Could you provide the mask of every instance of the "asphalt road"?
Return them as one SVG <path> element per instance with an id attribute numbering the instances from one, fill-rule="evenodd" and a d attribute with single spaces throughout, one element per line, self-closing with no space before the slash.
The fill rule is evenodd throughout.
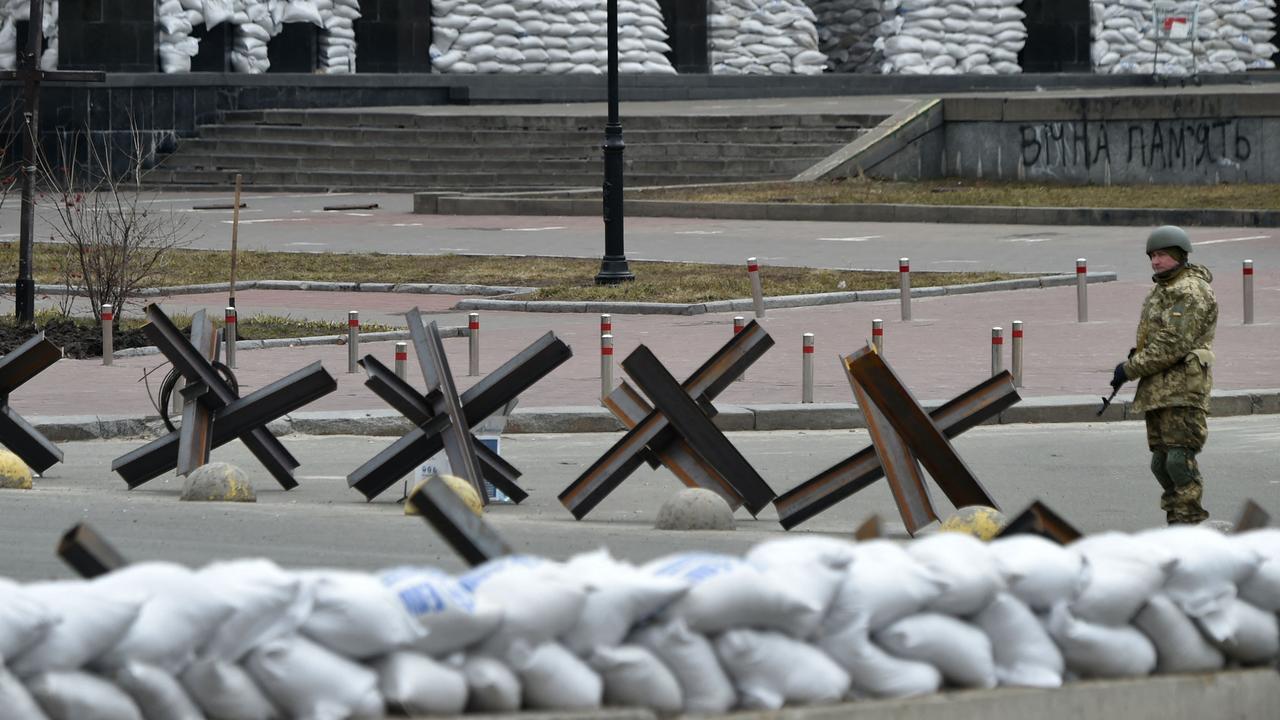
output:
<path id="1" fill-rule="evenodd" d="M 631 260 L 672 260 L 737 264 L 754 255 L 763 264 L 848 268 L 896 269 L 898 257 L 911 257 L 913 270 L 995 270 L 1073 273 L 1077 257 L 1088 257 L 1090 270 L 1119 272 L 1122 279 L 1148 276 L 1150 271 L 1143 252 L 1146 228 L 882 223 L 770 222 L 631 217 L 626 220 L 626 253 Z M 438 216 L 413 214 L 410 194 L 261 194 L 249 192 L 242 199 L 249 206 L 241 211 L 238 243 L 241 248 L 312 252 L 465 253 L 599 257 L 603 249 L 603 224 L 599 217 Z M 1194 228 L 1195 259 L 1216 271 L 1239 272 L 1240 259 L 1253 258 L 1261 274 L 1280 265 L 1280 234 L 1271 229 Z M 192 206 L 221 201 L 230 204 L 230 193 L 162 193 L 154 202 L 193 219 L 192 247 L 226 249 L 230 246 L 231 211 L 196 211 Z M 17 238 L 19 204 L 12 196 L 0 211 L 0 241 Z M 323 206 L 377 203 L 378 209 L 326 213 Z M 43 220 L 37 224 L 36 238 L 50 238 L 51 228 Z"/>
<path id="2" fill-rule="evenodd" d="M 0 509 L 0 575 L 26 580 L 71 575 L 53 553 L 60 535 L 74 523 L 87 520 L 131 559 L 167 559 L 195 565 L 220 557 L 267 556 L 289 567 L 325 566 L 370 570 L 403 563 L 423 563 L 458 571 L 462 564 L 420 518 L 403 516 L 395 488 L 370 504 L 346 485 L 345 474 L 390 442 L 389 438 L 289 436 L 282 441 L 301 460 L 300 487 L 287 493 L 279 490 L 238 442 L 215 451 L 213 458 L 245 467 L 259 492 L 257 504 L 179 502 L 180 479 L 157 480 L 131 492 L 109 468 L 112 459 L 138 446 L 140 442 L 104 441 L 63 444 L 67 462 L 55 466 L 31 491 L 4 491 Z M 736 532 L 670 533 L 651 529 L 659 507 L 680 485 L 664 470 L 641 468 L 582 521 L 574 521 L 555 496 L 619 437 L 612 434 L 505 436 L 501 454 L 521 468 L 531 497 L 520 506 L 492 506 L 488 518 L 516 550 L 558 558 L 602 546 L 635 562 L 690 548 L 738 553 L 755 542 L 784 535 L 770 507 L 755 520 L 740 509 Z M 1084 531 L 1133 530 L 1163 524 L 1155 481 L 1149 476 L 1142 423 L 980 427 L 962 436 L 955 444 L 965 460 L 1007 511 L 1015 512 L 1039 497 Z M 1280 515 L 1280 478 L 1273 459 L 1280 439 L 1280 415 L 1213 419 L 1210 444 L 1200 458 L 1207 481 L 1206 506 L 1216 519 L 1233 519 L 1245 498 L 1255 498 L 1272 512 Z M 865 446 L 867 439 L 862 431 L 731 433 L 731 440 L 778 493 L 786 490 Z M 885 483 L 880 483 L 792 531 L 848 534 L 871 513 L 897 520 Z M 933 499 L 944 515 L 950 506 L 936 489 Z"/>

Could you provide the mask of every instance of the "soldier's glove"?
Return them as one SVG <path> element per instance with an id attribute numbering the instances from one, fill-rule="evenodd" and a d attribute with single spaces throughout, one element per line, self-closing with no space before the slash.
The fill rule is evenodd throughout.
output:
<path id="1" fill-rule="evenodd" d="M 1114 370 L 1111 386 L 1115 389 L 1119 389 L 1128 379 L 1124 369 L 1124 363 L 1118 363 Z"/>

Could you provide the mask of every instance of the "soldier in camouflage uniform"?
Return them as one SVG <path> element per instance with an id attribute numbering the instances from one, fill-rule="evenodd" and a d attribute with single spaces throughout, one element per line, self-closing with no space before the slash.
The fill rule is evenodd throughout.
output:
<path id="1" fill-rule="evenodd" d="M 1214 356 L 1212 350 L 1218 313 L 1208 268 L 1187 262 L 1192 245 L 1185 231 L 1172 225 L 1153 230 L 1147 242 L 1155 285 L 1144 302 L 1137 331 L 1137 344 L 1127 361 L 1116 366 L 1112 386 L 1117 388 L 1128 380 L 1139 380 L 1132 408 L 1144 413 L 1151 458 L 1151 469 L 1163 490 L 1161 502 L 1169 523 L 1199 523 L 1209 517 L 1201 504 L 1203 484 L 1195 457 L 1207 439 L 1207 422 Z"/>

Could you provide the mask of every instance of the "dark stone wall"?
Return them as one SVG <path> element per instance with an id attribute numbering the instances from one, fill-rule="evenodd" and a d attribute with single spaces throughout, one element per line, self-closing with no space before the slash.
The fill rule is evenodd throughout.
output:
<path id="1" fill-rule="evenodd" d="M 1089 72 L 1092 66 L 1090 53 L 1091 36 L 1088 0 L 1022 0 L 1021 9 L 1028 14 L 1025 20 L 1028 34 L 1027 42 L 1019 57 L 1023 71 L 1028 73 Z"/>
<path id="2" fill-rule="evenodd" d="M 430 72 L 431 14 L 429 3 L 419 0 L 363 0 L 361 7 L 362 17 L 355 22 L 357 49 L 357 72 Z"/>
<path id="3" fill-rule="evenodd" d="M 64 69 L 83 69 L 128 72 L 148 72 L 158 70 L 154 0 L 81 0 L 62 3 L 59 18 L 59 68 Z"/>
<path id="4" fill-rule="evenodd" d="M 708 4 L 707 0 L 659 0 L 669 35 L 668 43 L 673 50 L 667 57 L 679 73 L 709 73 L 708 32 L 707 24 Z"/>

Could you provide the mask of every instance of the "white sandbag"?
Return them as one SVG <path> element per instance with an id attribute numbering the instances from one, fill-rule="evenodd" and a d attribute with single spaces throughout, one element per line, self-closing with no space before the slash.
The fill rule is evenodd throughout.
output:
<path id="1" fill-rule="evenodd" d="M 1231 660 L 1248 665 L 1268 663 L 1274 661 L 1280 652 L 1280 627 L 1276 614 L 1262 610 L 1242 600 L 1235 600 L 1228 611 L 1232 617 L 1230 625 L 1232 631 L 1228 636 L 1221 638 L 1214 638 L 1210 632 L 1210 638 Z"/>
<path id="2" fill-rule="evenodd" d="M 817 648 L 774 631 L 744 630 L 727 631 L 714 640 L 716 652 L 737 690 L 741 706 L 746 709 L 763 710 L 777 710 L 786 705 L 832 703 L 840 701 L 849 688 L 849 676 L 842 668 Z"/>
<path id="3" fill-rule="evenodd" d="M 993 540 L 989 546 L 991 555 L 1012 594 L 1035 610 L 1048 611 L 1055 603 L 1075 601 L 1088 579 L 1088 568 L 1081 555 L 1047 539 L 1033 534 L 1018 534 Z"/>
<path id="4" fill-rule="evenodd" d="M 523 690 L 523 706 L 529 709 L 570 711 L 596 709 L 603 703 L 603 683 L 599 675 L 561 644 L 554 642 L 543 642 L 533 646 L 520 638 L 512 642 L 507 655 L 507 662 L 519 677 Z"/>
<path id="5" fill-rule="evenodd" d="M 1163 587 L 1166 576 L 1176 561 L 1171 554 L 1148 540 L 1115 532 L 1109 532 L 1088 536 L 1071 544 L 1068 548 L 1082 555 L 1089 566 L 1089 577 L 1079 597 L 1069 605 L 1071 616 L 1087 622 L 1114 626 L 1129 623 L 1150 596 Z"/>
<path id="6" fill-rule="evenodd" d="M 7 661 L 10 671 L 23 678 L 45 672 L 77 670 L 112 649 L 125 635 L 139 614 L 144 596 L 138 593 L 108 592 L 85 581 L 61 581 L 24 585 L 27 596 L 61 619 L 39 641 L 30 646 L 21 654 Z"/>
<path id="7" fill-rule="evenodd" d="M 1215 530 L 1200 526 L 1170 526 L 1140 533 L 1138 537 L 1151 541 L 1170 552 L 1176 560 L 1164 584 L 1164 592 L 1192 618 L 1219 610 L 1218 599 L 1223 596 L 1222 589 L 1239 584 L 1255 574 L 1261 559 L 1256 552 Z"/>
<path id="8" fill-rule="evenodd" d="M 1134 625 L 1151 640 L 1157 651 L 1156 672 L 1163 673 L 1207 672 L 1221 669 L 1225 661 L 1223 654 L 1214 647 L 1197 628 L 1194 622 L 1165 594 L 1159 593 L 1151 597 L 1135 618 Z"/>
<path id="9" fill-rule="evenodd" d="M 203 13 L 205 21 L 205 28 L 212 29 L 222 23 L 231 19 L 234 13 L 232 0 L 204 0 L 203 7 Z"/>
<path id="10" fill-rule="evenodd" d="M 235 609 L 235 603 L 216 587 L 210 584 L 201 576 L 178 564 L 163 562 L 148 562 L 129 565 L 93 580 L 92 584 L 114 594 L 137 592 L 145 597 L 139 615 L 121 641 L 95 661 L 96 666 L 113 669 L 131 661 L 146 663 L 180 672 L 193 657 L 196 650 L 204 645 L 218 626 L 225 622 Z"/>
<path id="11" fill-rule="evenodd" d="M 774 629 L 799 637 L 808 629 L 815 614 L 821 611 L 768 577 L 753 565 L 733 556 L 704 553 L 678 553 L 655 560 L 644 566 L 645 571 L 659 577 L 678 579 L 692 586 L 684 596 L 669 606 L 662 614 L 665 619 L 682 618 L 692 631 L 709 634 L 740 628 Z"/>
<path id="12" fill-rule="evenodd" d="M 383 571 L 379 575 L 380 582 L 398 596 L 404 608 L 427 632 L 412 645 L 420 651 L 439 658 L 481 641 L 495 631 L 502 622 L 502 608 L 491 601 L 481 599 L 455 579 L 433 568 L 412 568 L 406 566 Z"/>
<path id="13" fill-rule="evenodd" d="M 49 720 L 30 693 L 22 683 L 0 663 L 0 720 Z"/>
<path id="14" fill-rule="evenodd" d="M 467 704 L 468 692 L 467 680 L 462 671 L 438 662 L 427 655 L 408 651 L 396 651 L 378 661 L 376 667 L 379 677 L 379 689 L 389 709 L 412 716 L 422 714 L 456 715 L 463 712 Z"/>
<path id="15" fill-rule="evenodd" d="M 291 717 L 340 720 L 383 717 L 385 705 L 378 689 L 378 675 L 366 667 L 343 657 L 301 636 L 296 635 L 269 640 L 252 651 L 245 661 L 246 669 L 269 697 Z"/>
<path id="16" fill-rule="evenodd" d="M 586 657 L 596 648 L 616 646 L 623 641 L 633 625 L 659 611 L 688 590 L 687 583 L 673 578 L 661 577 L 643 571 L 633 565 L 616 560 L 604 549 L 575 556 L 565 563 L 566 573 L 585 579 L 589 590 L 576 623 L 561 639 L 571 651 Z"/>
<path id="17" fill-rule="evenodd" d="M 855 622 L 873 632 L 900 618 L 920 612 L 944 593 L 945 585 L 938 575 L 921 564 L 896 543 L 886 539 L 856 544 L 855 559 L 848 568 L 844 582 L 822 623 L 822 633 L 828 635 L 836 634 Z"/>
<path id="18" fill-rule="evenodd" d="M 375 577 L 362 573 L 334 571 L 314 571 L 299 574 L 309 585 L 314 599 L 312 611 L 301 627 L 302 633 L 329 649 L 355 659 L 368 658 L 411 646 L 425 638 L 427 633 L 408 613 L 397 595 Z"/>
<path id="19" fill-rule="evenodd" d="M 311 23 L 318 27 L 325 27 L 317 7 L 313 0 L 289 0 L 284 6 L 280 21 L 285 23 L 302 22 Z"/>
<path id="20" fill-rule="evenodd" d="M 943 680 L 941 673 L 931 664 L 899 658 L 887 653 L 871 640 L 866 627 L 854 622 L 836 634 L 819 637 L 818 643 L 822 650 L 842 667 L 850 676 L 852 693 L 857 697 L 894 698 L 924 695 L 936 692 L 941 688 Z"/>
<path id="21" fill-rule="evenodd" d="M 1233 541 L 1257 553 L 1261 560 L 1257 572 L 1239 585 L 1239 597 L 1260 608 L 1272 612 L 1280 612 L 1280 529 L 1272 528 L 1264 528 L 1239 534 L 1232 537 Z"/>
<path id="22" fill-rule="evenodd" d="M 127 694 L 106 680 L 86 672 L 68 672 L 58 671 L 39 674 L 26 680 L 27 689 L 50 720 L 143 720 L 143 716 L 134 702 Z"/>
<path id="23" fill-rule="evenodd" d="M 196 573 L 204 583 L 217 588 L 236 606 L 232 613 L 214 632 L 199 652 L 201 657 L 237 661 L 255 647 L 270 640 L 296 632 L 312 610 L 313 596 L 303 581 L 264 558 L 211 563 Z"/>
<path id="24" fill-rule="evenodd" d="M 973 617 L 973 621 L 987 636 L 991 642 L 998 685 L 1049 688 L 1062 686 L 1064 661 L 1061 653 L 1035 615 L 1027 605 L 1011 593 L 1003 592 L 998 594 L 986 608 Z"/>
<path id="25" fill-rule="evenodd" d="M 560 564 L 527 556 L 509 556 L 485 563 L 459 578 L 461 585 L 474 593 L 478 601 L 503 607 L 503 618 L 496 632 L 483 641 L 482 650 L 499 657 L 504 656 L 512 641 L 519 639 L 533 644 L 558 638 L 574 627 L 585 603 L 587 593 L 583 584 L 566 573 Z"/>
<path id="26" fill-rule="evenodd" d="M 949 682 L 962 687 L 979 688 L 991 688 L 996 686 L 995 663 L 990 639 L 980 629 L 948 615 L 932 612 L 927 612 L 901 619 L 875 634 L 873 639 L 892 654 L 906 659 L 929 663 L 938 669 Z"/>
<path id="27" fill-rule="evenodd" d="M 1004 581 L 986 544 L 974 537 L 963 533 L 941 532 L 914 541 L 907 546 L 907 553 L 940 578 L 946 589 L 926 607 L 930 610 L 957 616 L 966 616 L 978 612 L 988 604 L 996 593 L 1004 589 Z"/>
<path id="28" fill-rule="evenodd" d="M 44 637 L 51 628 L 60 621 L 60 616 L 56 615 L 38 599 L 28 594 L 21 585 L 4 579 L 0 579 L 0 658 L 15 658 Z"/>
<path id="29" fill-rule="evenodd" d="M 190 696 L 209 718 L 235 718 L 239 720 L 273 720 L 279 716 L 278 711 L 246 670 L 240 665 L 222 660 L 197 659 L 179 676 L 179 680 Z"/>
<path id="30" fill-rule="evenodd" d="M 727 712 L 736 703 L 736 693 L 731 681 L 721 665 L 712 645 L 705 636 L 691 631 L 681 618 L 666 622 L 647 625 L 633 632 L 629 641 L 649 649 L 670 669 L 680 684 L 683 698 L 683 712 L 687 714 L 718 714 Z"/>
<path id="31" fill-rule="evenodd" d="M 161 668 L 140 662 L 129 661 L 117 669 L 111 677 L 118 687 L 130 696 L 146 720 L 203 720 L 204 715 L 176 678 Z"/>
<path id="32" fill-rule="evenodd" d="M 1146 676 L 1156 668 L 1157 654 L 1154 645 L 1143 633 L 1129 625 L 1108 626 L 1088 622 L 1074 617 L 1066 604 L 1055 606 L 1048 616 L 1047 629 L 1062 653 L 1068 670 L 1081 678 L 1110 678 Z"/>
<path id="33" fill-rule="evenodd" d="M 521 683 L 514 671 L 498 659 L 481 655 L 466 656 L 461 668 L 467 683 L 468 693 L 468 711 L 486 713 L 510 713 L 520 709 L 522 693 Z"/>
<path id="34" fill-rule="evenodd" d="M 799 627 L 799 637 L 806 638 L 818 632 L 823 621 L 845 582 L 848 568 L 855 555 L 854 544 L 834 539 L 797 537 L 760 543 L 747 553 L 746 559 L 782 587 L 787 588 L 813 610 Z"/>
<path id="35" fill-rule="evenodd" d="M 653 652 L 640 645 L 597 646 L 588 659 L 588 665 L 600 675 L 604 685 L 604 703 L 609 706 L 632 707 L 646 707 L 661 715 L 674 715 L 680 713 L 683 707 L 683 698 L 680 684 L 674 675 L 657 657 Z"/>

